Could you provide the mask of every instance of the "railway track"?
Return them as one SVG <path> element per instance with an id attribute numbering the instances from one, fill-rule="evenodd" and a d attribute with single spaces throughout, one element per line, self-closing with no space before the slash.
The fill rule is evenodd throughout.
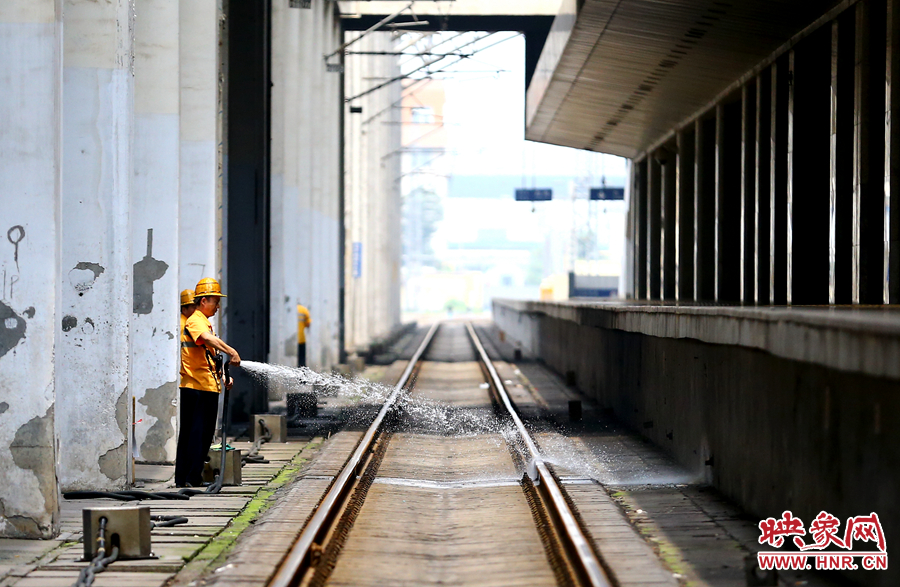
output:
<path id="1" fill-rule="evenodd" d="M 269 587 L 341 585 L 611 585 L 558 480 L 547 466 L 472 325 L 433 325 L 368 429 L 319 504 L 273 578 Z M 441 353 L 457 360 L 450 362 L 440 360 Z"/>

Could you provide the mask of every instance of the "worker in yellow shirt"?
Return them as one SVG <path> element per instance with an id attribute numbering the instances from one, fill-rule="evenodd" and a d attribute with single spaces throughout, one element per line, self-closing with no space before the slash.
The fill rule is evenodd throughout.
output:
<path id="1" fill-rule="evenodd" d="M 298 320 L 298 367 L 306 367 L 306 336 L 305 331 L 311 324 L 311 320 L 309 311 L 305 306 L 298 304 L 297 306 Z"/>
<path id="2" fill-rule="evenodd" d="M 221 298 L 225 297 L 218 282 L 211 278 L 203 278 L 194 289 L 194 301 L 197 305 L 196 311 L 185 320 L 181 333 L 181 382 L 180 386 L 181 422 L 176 453 L 175 484 L 180 487 L 201 485 L 203 467 L 214 435 L 217 413 L 219 387 L 215 364 L 215 351 L 221 351 L 229 355 L 232 364 L 239 365 L 241 360 L 238 352 L 216 336 L 209 320 L 218 311 Z M 226 387 L 232 386 L 229 380 Z"/>

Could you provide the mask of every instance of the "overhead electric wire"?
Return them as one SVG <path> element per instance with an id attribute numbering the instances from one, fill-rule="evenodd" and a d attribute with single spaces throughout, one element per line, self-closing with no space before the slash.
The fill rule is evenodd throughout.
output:
<path id="1" fill-rule="evenodd" d="M 395 18 L 407 10 L 412 8 L 414 1 L 410 1 L 408 5 L 401 9 L 386 17 L 359 35 L 349 41 L 346 42 L 330 53 L 324 56 L 324 60 L 326 61 L 335 55 L 345 50 L 346 48 L 360 40 L 369 34 L 376 31 L 383 26 L 390 22 Z"/>
<path id="2" fill-rule="evenodd" d="M 444 57 L 439 57 L 427 62 L 407 73 L 390 79 L 350 98 L 345 99 L 346 103 L 360 98 L 400 80 L 411 78 L 412 74 L 431 66 L 446 58 Z M 459 49 L 478 42 L 493 35 L 495 33 L 489 33 L 457 48 Z M 500 41 L 474 51 L 473 54 L 477 53 L 501 43 L 514 37 L 509 37 Z M 427 76 L 437 72 L 444 71 L 450 66 L 460 62 L 465 58 L 460 58 L 453 63 L 449 64 L 441 69 L 434 72 L 427 72 Z"/>
<path id="3" fill-rule="evenodd" d="M 457 53 L 438 53 L 430 52 L 412 53 L 393 51 L 352 51 L 345 53 L 348 55 L 359 55 L 382 56 L 407 56 L 411 57 L 434 56 L 439 56 L 443 57 L 454 56 L 471 57 L 474 53 L 465 54 Z"/>
<path id="4" fill-rule="evenodd" d="M 460 32 L 445 38 L 444 38 L 438 42 L 430 44 L 426 49 L 426 51 L 433 52 L 435 48 L 440 47 L 440 46 L 451 42 L 468 33 L 464 32 Z M 412 59 L 407 60 L 399 65 L 401 69 L 416 58 L 419 56 L 415 54 L 411 54 Z M 461 47 L 456 47 L 454 50 L 458 51 Z"/>

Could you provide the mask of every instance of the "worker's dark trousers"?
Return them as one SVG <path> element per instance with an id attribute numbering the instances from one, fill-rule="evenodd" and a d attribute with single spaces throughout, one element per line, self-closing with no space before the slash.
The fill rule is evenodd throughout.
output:
<path id="1" fill-rule="evenodd" d="M 298 367 L 306 367 L 306 343 L 298 343 Z"/>
<path id="2" fill-rule="evenodd" d="M 201 486 L 203 468 L 215 431 L 218 403 L 218 393 L 187 388 L 180 388 L 181 419 L 176 456 L 175 479 L 176 486 L 188 483 L 195 486 Z"/>

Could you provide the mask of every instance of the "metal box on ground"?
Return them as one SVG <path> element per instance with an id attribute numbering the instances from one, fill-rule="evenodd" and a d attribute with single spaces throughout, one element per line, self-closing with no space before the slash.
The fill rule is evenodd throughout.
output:
<path id="1" fill-rule="evenodd" d="M 225 460 L 225 469 L 223 477 L 223 486 L 239 486 L 242 484 L 241 465 L 241 450 L 226 451 Z M 219 469 L 221 465 L 221 450 L 212 448 L 209 452 L 210 461 L 206 463 L 203 473 L 203 480 L 206 482 L 214 482 L 215 478 L 215 470 Z"/>
<path id="2" fill-rule="evenodd" d="M 271 434 L 271 439 L 267 442 L 274 443 L 282 443 L 287 442 L 287 420 L 284 415 L 268 414 L 258 414 L 252 416 L 252 429 L 251 441 L 254 441 L 262 435 L 262 428 L 260 424 L 260 419 L 264 422 Z"/>
<path id="3" fill-rule="evenodd" d="M 91 560 L 96 556 L 98 546 L 97 541 L 101 518 L 107 518 L 105 535 L 106 541 L 106 556 L 110 555 L 113 545 L 119 545 L 119 559 L 135 559 L 152 557 L 151 544 L 151 526 L 150 507 L 145 506 L 137 507 L 91 508 L 83 510 L 83 534 L 84 560 Z"/>
<path id="4" fill-rule="evenodd" d="M 348 363 L 350 370 L 351 374 L 355 376 L 362 373 L 365 369 L 366 361 L 365 363 L 365 358 L 361 356 L 354 355 L 348 358 Z"/>
<path id="5" fill-rule="evenodd" d="M 304 392 L 302 393 L 288 393 L 286 397 L 288 418 L 292 419 L 317 417 L 318 403 L 317 393 Z"/>

